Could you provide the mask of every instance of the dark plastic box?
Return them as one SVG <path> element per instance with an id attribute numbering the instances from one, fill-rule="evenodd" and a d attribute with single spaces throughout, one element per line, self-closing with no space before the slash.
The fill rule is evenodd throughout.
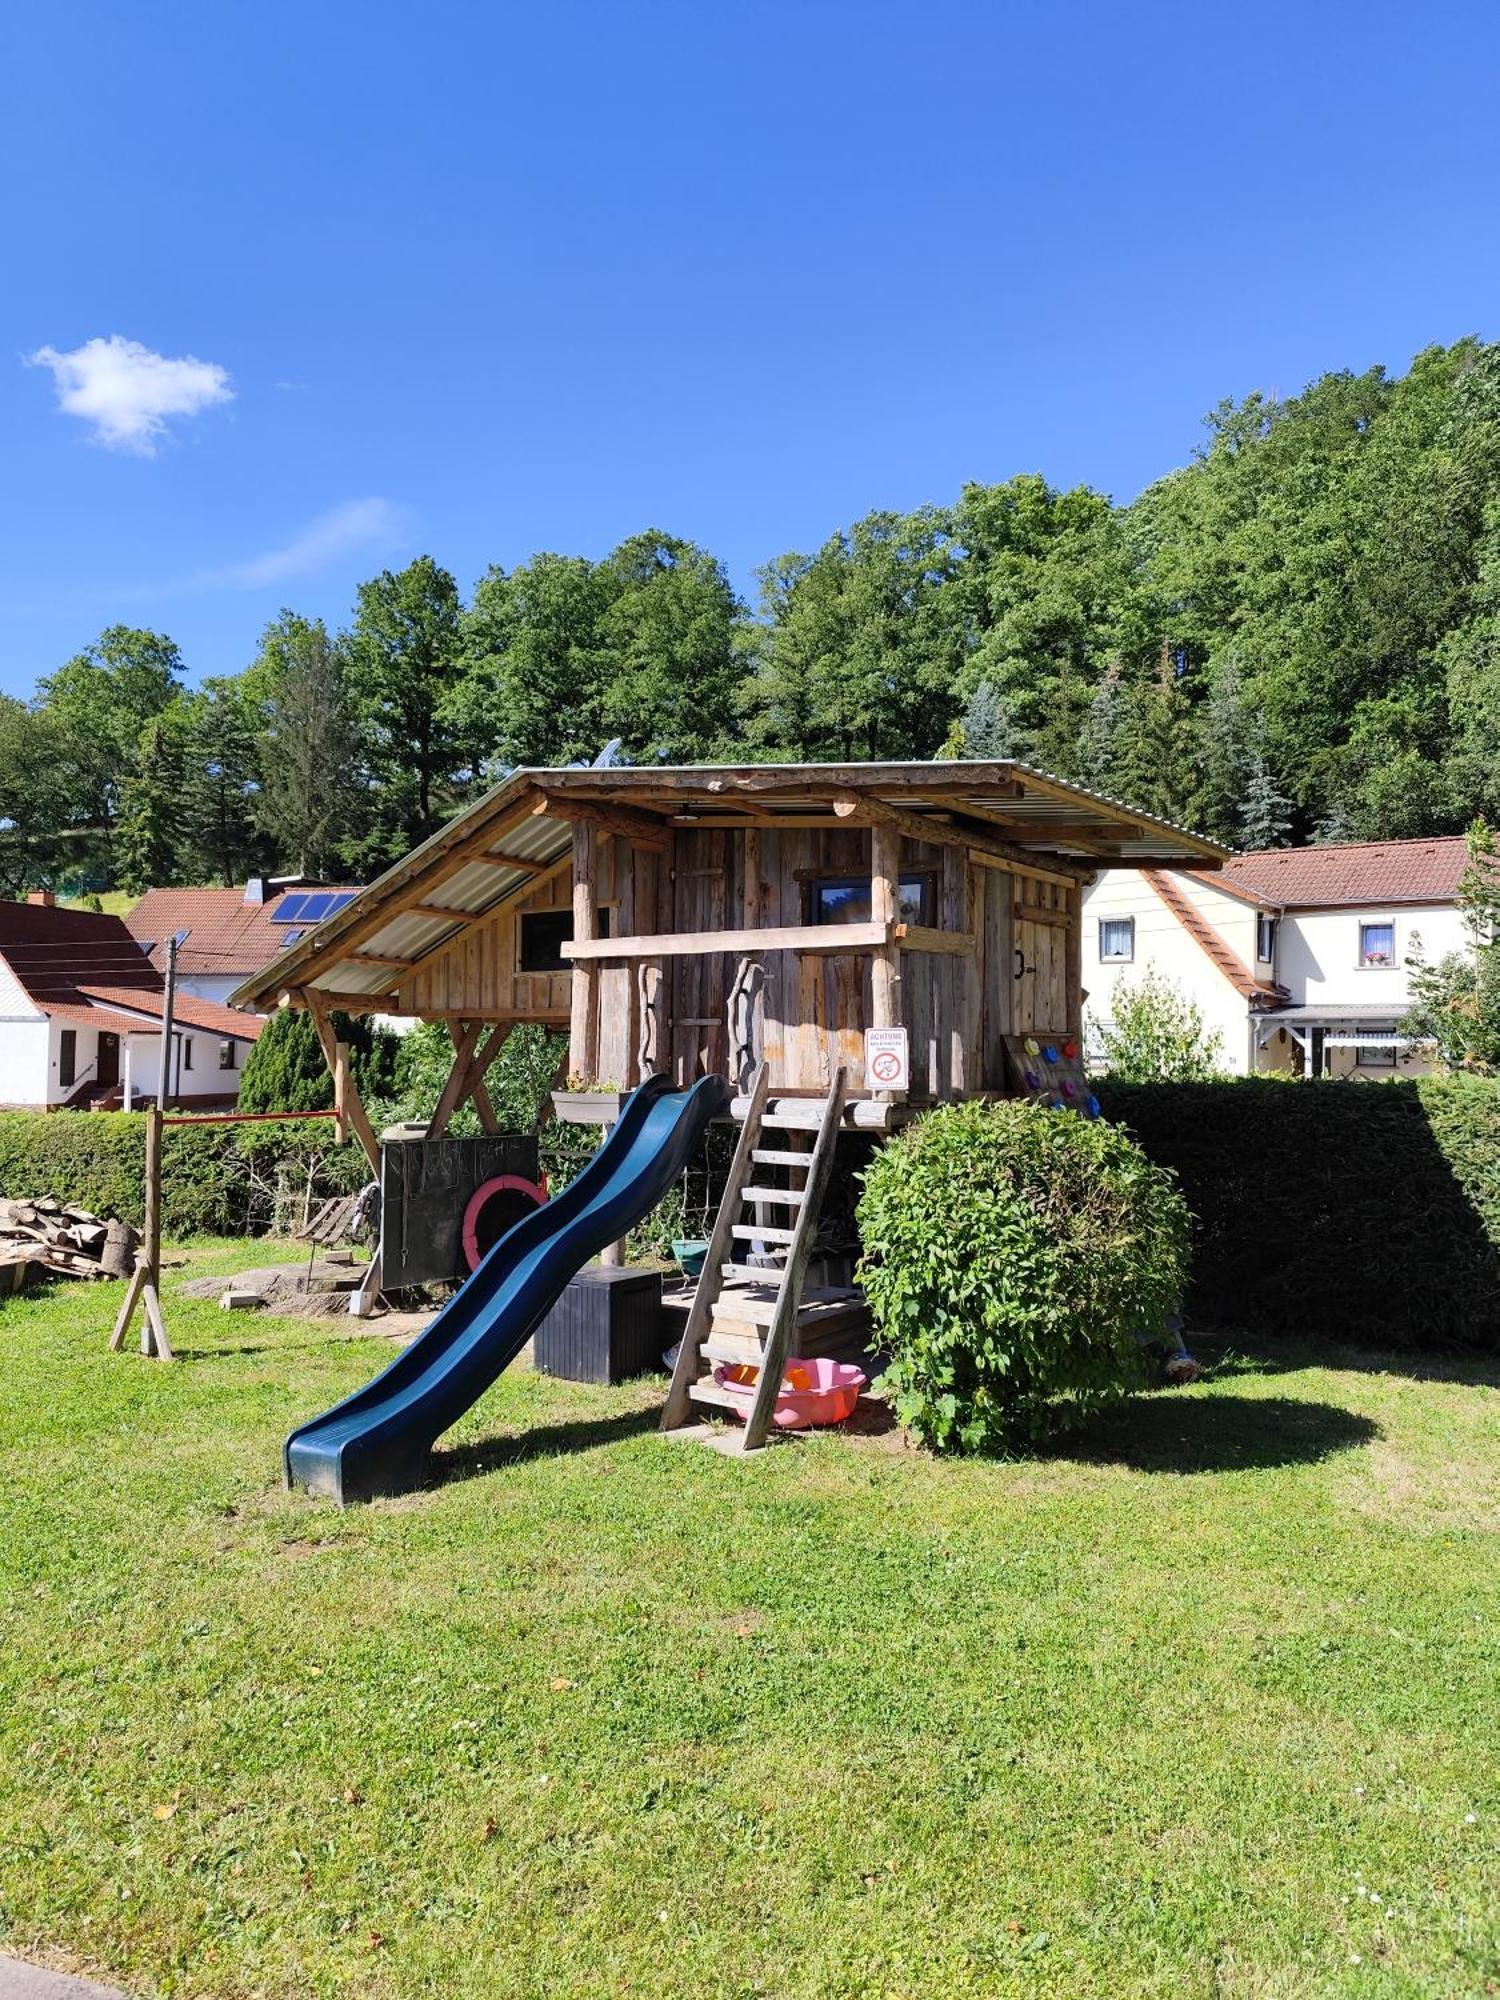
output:
<path id="1" fill-rule="evenodd" d="M 589 1266 L 574 1277 L 535 1335 L 534 1358 L 537 1369 L 563 1379 L 611 1385 L 662 1368 L 662 1281 L 660 1272 L 624 1267 Z"/>

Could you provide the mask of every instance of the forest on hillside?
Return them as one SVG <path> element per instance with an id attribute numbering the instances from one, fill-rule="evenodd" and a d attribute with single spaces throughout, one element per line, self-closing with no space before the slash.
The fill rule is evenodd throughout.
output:
<path id="1" fill-rule="evenodd" d="M 597 560 L 548 552 L 481 577 L 466 602 L 456 579 L 429 556 L 363 584 L 344 630 L 286 610 L 266 629 L 242 673 L 198 681 L 166 635 L 117 625 L 38 678 L 33 699 L 0 698 L 0 894 L 239 880 L 264 869 L 366 880 L 511 766 L 590 760 L 615 738 L 629 762 L 1016 756 L 1241 846 L 1422 835 L 1500 816 L 1500 347 L 1471 339 L 1422 352 L 1406 375 L 1328 373 L 1295 397 L 1222 403 L 1192 459 L 1122 507 L 1087 486 L 1060 491 L 1035 473 L 964 489 L 952 503 L 870 514 L 813 550 L 770 560 L 748 606 L 710 551 L 653 529 Z"/>

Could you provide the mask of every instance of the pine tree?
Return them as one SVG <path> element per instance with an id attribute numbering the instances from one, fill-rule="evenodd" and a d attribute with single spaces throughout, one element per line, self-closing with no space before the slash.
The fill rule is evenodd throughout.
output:
<path id="1" fill-rule="evenodd" d="M 1077 776 L 1082 784 L 1100 793 L 1115 794 L 1120 785 L 1121 737 L 1126 712 L 1121 690 L 1122 663 L 1116 658 L 1110 662 L 1090 703 L 1079 738 L 1076 761 Z"/>
<path id="2" fill-rule="evenodd" d="M 132 894 L 179 881 L 186 814 L 185 791 L 185 762 L 180 732 L 171 713 L 149 719 L 141 731 L 135 768 L 123 786 L 118 833 L 119 881 Z"/>
<path id="3" fill-rule="evenodd" d="M 1019 756 L 1018 733 L 1012 708 L 995 684 L 987 679 L 981 681 L 969 698 L 961 720 L 959 755 L 970 759 L 999 761 Z"/>
<path id="4" fill-rule="evenodd" d="M 1279 790 L 1262 755 L 1254 759 L 1239 817 L 1239 844 L 1246 849 L 1257 850 L 1283 846 L 1292 823 L 1292 804 Z"/>
<path id="5" fill-rule="evenodd" d="M 260 753 L 261 781 L 255 816 L 282 860 L 307 877 L 327 877 L 334 869 L 337 850 L 351 829 L 356 797 L 357 737 L 345 691 L 342 661 L 322 622 L 305 620 L 288 611 L 267 627 L 254 673 L 263 682 L 265 726 Z"/>

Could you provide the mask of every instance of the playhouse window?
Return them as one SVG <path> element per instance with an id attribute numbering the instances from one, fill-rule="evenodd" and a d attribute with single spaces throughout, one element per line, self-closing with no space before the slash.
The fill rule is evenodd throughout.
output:
<path id="1" fill-rule="evenodd" d="M 1364 967 L 1392 967 L 1395 963 L 1395 927 L 1392 921 L 1362 922 L 1359 927 L 1359 966 Z"/>
<path id="2" fill-rule="evenodd" d="M 519 923 L 519 970 L 523 973 L 557 973 L 570 971 L 572 963 L 563 957 L 561 947 L 574 939 L 574 924 L 571 909 L 522 914 Z M 602 906 L 596 910 L 596 937 L 609 937 L 609 909 Z"/>
<path id="3" fill-rule="evenodd" d="M 1274 960 L 1277 921 L 1273 916 L 1262 913 L 1257 916 L 1256 945 L 1258 962 L 1269 963 Z"/>
<path id="4" fill-rule="evenodd" d="M 819 925 L 847 925 L 868 923 L 871 919 L 871 884 L 868 877 L 841 877 L 820 877 L 813 883 L 812 920 Z M 932 922 L 933 878 L 925 873 L 901 876 L 898 893 L 898 921 L 911 926 L 930 927 Z"/>
<path id="5" fill-rule="evenodd" d="M 59 1080 L 62 1087 L 71 1087 L 76 1080 L 77 1030 L 70 1028 L 60 1030 L 59 1043 Z"/>
<path id="6" fill-rule="evenodd" d="M 1133 917 L 1119 918 L 1100 918 L 1098 933 L 1098 949 L 1100 961 L 1104 963 L 1124 963 L 1134 961 L 1135 921 Z"/>

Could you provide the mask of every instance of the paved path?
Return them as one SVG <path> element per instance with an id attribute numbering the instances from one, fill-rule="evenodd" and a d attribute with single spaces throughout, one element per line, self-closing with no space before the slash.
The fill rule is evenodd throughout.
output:
<path id="1" fill-rule="evenodd" d="M 92 1981 L 28 1965 L 19 1961 L 0 1958 L 0 2000 L 127 2000 L 118 1988 L 104 1986 Z"/>

